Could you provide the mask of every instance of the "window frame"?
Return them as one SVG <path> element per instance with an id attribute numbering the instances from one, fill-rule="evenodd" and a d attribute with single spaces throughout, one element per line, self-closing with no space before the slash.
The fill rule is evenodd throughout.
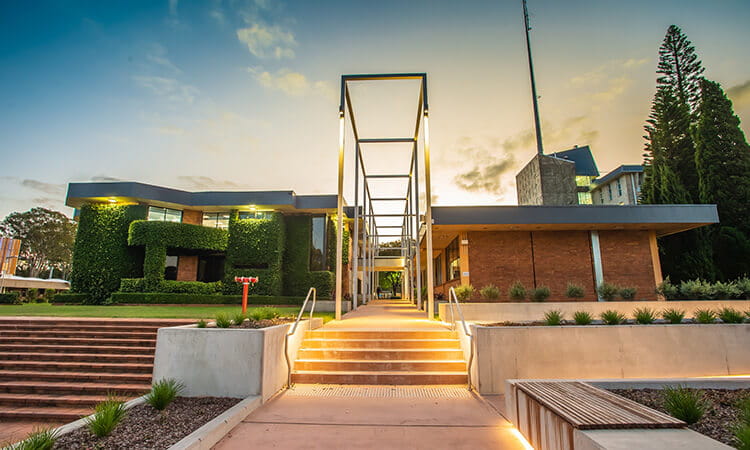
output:
<path id="1" fill-rule="evenodd" d="M 181 223 L 183 220 L 183 211 L 178 209 L 168 208 L 149 205 L 147 213 L 147 221 L 153 221 L 170 222 Z M 170 213 L 179 213 L 179 220 L 167 220 L 168 214 Z M 152 218 L 152 212 L 160 213 L 161 218 Z M 172 217 L 176 217 L 176 215 L 172 214 Z"/>
<path id="2" fill-rule="evenodd" d="M 458 235 L 449 245 L 445 247 L 445 282 L 449 282 L 460 278 L 460 253 L 459 240 Z M 453 269 L 455 268 L 459 269 L 456 271 Z"/>
<path id="3" fill-rule="evenodd" d="M 323 271 L 328 270 L 327 263 L 327 256 L 328 238 L 327 234 L 328 222 L 328 217 L 324 214 L 320 214 L 316 215 L 312 215 L 310 225 L 310 248 L 308 257 L 309 259 L 309 271 Z M 313 244 L 315 231 L 315 219 L 322 219 L 322 233 L 323 239 L 321 251 L 321 257 L 320 266 L 313 264 L 313 251 L 315 248 Z"/>

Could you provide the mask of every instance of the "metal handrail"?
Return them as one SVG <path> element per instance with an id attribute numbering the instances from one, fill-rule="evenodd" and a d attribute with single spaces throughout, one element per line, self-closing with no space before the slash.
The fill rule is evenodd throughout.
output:
<path id="1" fill-rule="evenodd" d="M 299 323 L 304 312 L 311 295 L 312 295 L 312 304 L 309 317 L 309 326 L 312 331 L 312 320 L 316 302 L 316 287 L 311 287 L 308 292 L 300 311 L 295 321 L 288 332 L 285 337 L 285 357 L 288 370 L 287 389 L 291 387 L 291 382 L 292 368 L 288 352 L 288 345 L 289 337 L 293 335 L 296 331 Z"/>
<path id="2" fill-rule="evenodd" d="M 468 389 L 472 391 L 471 374 L 471 370 L 474 354 L 474 338 L 469 329 L 464 318 L 454 287 L 451 287 L 449 291 L 448 300 L 448 304 L 450 309 L 451 319 L 451 326 L 454 331 L 457 324 L 454 317 L 453 302 L 456 305 L 462 325 L 464 333 L 469 337 L 470 345 L 470 354 L 467 366 Z"/>

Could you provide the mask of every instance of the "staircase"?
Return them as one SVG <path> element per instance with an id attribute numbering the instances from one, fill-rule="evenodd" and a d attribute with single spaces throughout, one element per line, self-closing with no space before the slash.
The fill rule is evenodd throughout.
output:
<path id="1" fill-rule="evenodd" d="M 351 330 L 323 329 L 307 332 L 298 354 L 291 377 L 294 383 L 389 385 L 424 385 L 467 384 L 466 364 L 456 332 L 448 330 Z"/>
<path id="2" fill-rule="evenodd" d="M 90 414 L 97 403 L 104 400 L 109 392 L 129 400 L 150 390 L 157 331 L 160 327 L 183 325 L 192 322 L 188 320 L 128 319 L 1 318 L 0 323 L 0 421 L 25 420 L 68 422 Z"/>

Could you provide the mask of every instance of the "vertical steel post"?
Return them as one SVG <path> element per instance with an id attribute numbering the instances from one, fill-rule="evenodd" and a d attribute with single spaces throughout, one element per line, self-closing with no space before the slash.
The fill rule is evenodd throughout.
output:
<path id="1" fill-rule="evenodd" d="M 358 202 L 359 196 L 359 143 L 356 143 L 355 152 L 355 171 L 354 175 L 355 179 L 354 217 L 354 227 L 352 243 L 352 280 L 351 284 L 352 302 L 352 307 L 355 311 L 357 308 L 358 296 L 358 275 L 359 241 L 359 206 Z"/>
<path id="2" fill-rule="evenodd" d="M 539 114 L 538 99 L 536 88 L 531 49 L 530 42 L 529 31 L 531 30 L 526 0 L 522 0 L 523 7 L 525 35 L 527 50 L 529 70 L 532 93 L 533 107 L 536 135 L 537 148 L 538 154 L 543 154 L 543 150 L 541 130 Z"/>
<path id="3" fill-rule="evenodd" d="M 421 273 L 421 262 L 419 238 L 420 225 L 419 212 L 419 192 L 418 145 L 415 140 L 413 151 L 414 153 L 415 189 L 413 193 L 413 197 L 415 212 L 414 220 L 416 232 L 415 235 L 416 257 L 416 281 L 418 300 L 417 304 L 419 309 L 423 308 L 421 288 L 423 280 Z"/>
<path id="4" fill-rule="evenodd" d="M 335 319 L 341 321 L 343 289 L 343 266 L 342 262 L 343 254 L 343 231 L 344 227 L 343 214 L 343 205 L 344 157 L 344 110 L 342 106 L 339 112 L 339 144 L 338 167 L 338 188 L 337 211 L 337 221 L 336 254 L 336 273 L 335 304 Z"/>
<path id="5" fill-rule="evenodd" d="M 432 224 L 430 166 L 430 148 L 429 135 L 428 112 L 427 108 L 424 109 L 424 148 L 425 170 L 425 180 L 426 184 L 425 188 L 426 206 L 425 216 L 426 236 L 427 279 L 428 295 L 427 316 L 431 321 L 434 317 L 434 279 L 432 254 L 433 250 Z"/>

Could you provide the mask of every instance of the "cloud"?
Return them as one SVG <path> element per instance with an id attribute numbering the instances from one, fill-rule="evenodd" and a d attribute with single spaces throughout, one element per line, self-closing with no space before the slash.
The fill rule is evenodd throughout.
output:
<path id="1" fill-rule="evenodd" d="M 729 98 L 733 101 L 733 107 L 738 108 L 744 107 L 750 104 L 750 80 L 748 80 L 743 83 L 729 88 L 726 92 Z"/>
<path id="2" fill-rule="evenodd" d="M 133 80 L 140 86 L 153 92 L 153 93 L 170 101 L 192 104 L 199 92 L 196 87 L 183 83 L 176 79 L 156 76 L 132 76 Z"/>
<path id="3" fill-rule="evenodd" d="M 172 62 L 167 56 L 167 51 L 165 47 L 157 43 L 152 44 L 150 48 L 146 54 L 146 60 L 157 65 L 167 69 L 176 74 L 181 74 L 182 70 L 172 63 Z"/>
<path id="4" fill-rule="evenodd" d="M 167 135 L 178 136 L 186 134 L 188 132 L 184 128 L 172 126 L 160 126 L 153 129 L 158 133 Z"/>
<path id="5" fill-rule="evenodd" d="M 589 92 L 588 97 L 598 103 L 607 103 L 611 102 L 626 92 L 633 82 L 629 74 L 649 61 L 648 59 L 637 59 L 631 58 L 624 60 L 620 59 L 610 61 L 597 67 L 593 70 L 576 75 L 569 80 L 569 84 L 576 88 L 583 89 Z M 597 105 L 593 109 L 598 109 Z"/>
<path id="6" fill-rule="evenodd" d="M 502 194 L 506 188 L 501 179 L 503 175 L 512 171 L 516 166 L 516 160 L 513 151 L 526 142 L 528 133 L 524 132 L 519 136 L 502 141 L 498 139 L 486 139 L 482 143 L 472 138 L 461 138 L 460 146 L 456 153 L 463 161 L 472 161 L 472 166 L 467 170 L 455 176 L 453 181 L 460 189 L 470 192 L 485 192 L 493 194 Z"/>
<path id="7" fill-rule="evenodd" d="M 300 96 L 315 93 L 322 95 L 329 98 L 335 98 L 335 94 L 333 89 L 330 84 L 324 81 L 310 81 L 304 74 L 286 69 L 281 69 L 274 73 L 265 71 L 261 68 L 248 68 L 247 71 L 252 74 L 258 83 L 262 86 L 269 89 L 281 91 L 290 96 Z"/>
<path id="8" fill-rule="evenodd" d="M 217 180 L 207 176 L 178 176 L 177 179 L 184 185 L 189 188 L 204 189 L 213 189 L 221 187 L 237 187 L 238 185 L 232 181 L 224 180 Z"/>
<path id="9" fill-rule="evenodd" d="M 632 79 L 625 77 L 620 77 L 608 80 L 607 85 L 605 89 L 591 94 L 591 96 L 594 100 L 605 103 L 613 101 L 616 98 L 623 94 L 632 83 Z"/>
<path id="10" fill-rule="evenodd" d="M 295 58 L 295 53 L 294 49 L 297 45 L 295 36 L 292 32 L 282 29 L 279 25 L 267 26 L 258 22 L 254 22 L 250 27 L 242 28 L 236 30 L 236 34 L 238 39 L 247 46 L 249 51 L 255 56 L 262 59 L 271 58 L 279 60 L 285 58 Z"/>
<path id="11" fill-rule="evenodd" d="M 613 76 L 621 75 L 625 72 L 638 68 L 649 61 L 648 59 L 635 59 L 631 58 L 626 60 L 613 60 L 601 65 L 590 71 L 578 74 L 569 80 L 570 84 L 579 85 L 584 84 L 599 83 L 607 80 Z"/>
<path id="12" fill-rule="evenodd" d="M 20 182 L 20 185 L 30 189 L 54 195 L 63 193 L 65 189 L 65 184 L 53 184 L 31 179 L 25 179 Z"/>
<path id="13" fill-rule="evenodd" d="M 95 182 L 114 182 L 123 181 L 122 179 L 108 176 L 95 176 L 91 177 L 90 181 Z"/>

